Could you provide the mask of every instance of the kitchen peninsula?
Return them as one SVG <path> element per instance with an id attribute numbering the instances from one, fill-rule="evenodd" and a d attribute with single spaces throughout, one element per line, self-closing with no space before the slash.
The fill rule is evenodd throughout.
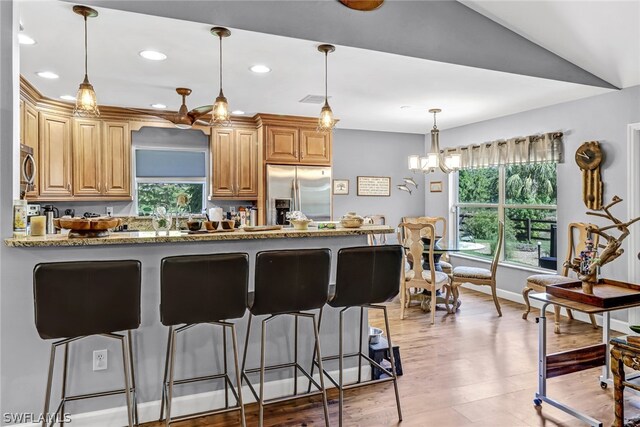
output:
<path id="1" fill-rule="evenodd" d="M 5 240 L 6 249 L 16 255 L 11 265 L 4 268 L 7 280 L 15 284 L 9 297 L 13 302 L 4 313 L 14 319 L 13 333 L 3 337 L 3 344 L 13 348 L 10 357 L 18 359 L 32 367 L 28 377 L 18 371 L 3 371 L 3 381 L 33 391 L 36 397 L 26 408 L 37 410 L 45 389 L 48 347 L 50 343 L 40 339 L 33 325 L 33 269 L 40 262 L 136 259 L 142 263 L 141 310 L 141 326 L 133 332 L 134 367 L 136 374 L 136 385 L 141 421 L 150 421 L 157 418 L 159 412 L 167 328 L 161 324 L 159 315 L 161 260 L 165 257 L 179 255 L 244 252 L 250 254 L 249 290 L 253 290 L 253 282 L 256 253 L 266 250 L 320 248 L 329 248 L 332 253 L 331 283 L 335 283 L 336 260 L 340 248 L 366 245 L 368 234 L 388 234 L 394 231 L 390 226 L 364 226 L 357 229 L 338 228 L 334 230 L 295 230 L 287 227 L 280 230 L 248 232 L 241 231 L 200 234 L 140 232 L 116 233 L 104 238 L 70 238 L 60 234 L 41 237 L 10 238 Z M 199 361 L 178 365 L 179 375 L 192 376 L 209 374 L 221 367 L 222 355 L 221 337 L 208 328 L 196 329 L 188 340 L 197 346 L 181 341 L 177 348 L 177 360 Z M 118 357 L 119 348 L 116 342 L 99 341 L 101 347 L 109 351 L 109 370 L 91 373 L 91 365 L 78 368 L 83 374 L 81 379 L 74 376 L 72 388 L 82 390 L 93 390 L 107 383 L 120 384 L 122 380 Z M 294 355 L 285 335 L 293 329 L 293 319 L 282 318 L 273 323 L 273 333 L 267 343 L 270 361 L 281 363 L 289 361 Z M 175 404 L 176 414 L 202 404 L 205 410 L 215 401 L 224 406 L 224 393 L 207 388 L 183 386 L 179 392 L 190 396 Z M 325 307 L 321 337 L 323 354 L 333 355 L 338 353 L 338 310 Z M 127 424 L 123 399 L 117 398 L 105 406 L 105 400 L 94 400 L 99 406 L 83 406 L 82 412 L 108 408 L 109 425 Z M 354 309 L 345 318 L 345 341 L 349 351 L 355 350 L 359 330 L 358 311 Z M 312 356 L 313 333 L 307 323 L 301 323 L 299 357 L 306 365 Z M 74 343 L 72 353 L 78 359 L 73 363 L 81 365 L 91 361 L 86 356 L 96 349 L 96 342 L 89 339 Z M 252 333 L 249 342 L 247 365 L 256 367 L 259 362 L 260 333 Z M 290 387 L 281 377 L 268 375 L 266 379 L 268 396 L 284 392 Z M 236 323 L 239 342 L 243 342 L 249 312 Z M 357 367 L 345 371 L 348 378 L 357 378 Z M 194 359 L 193 355 L 202 351 L 207 357 Z M 211 359 L 211 348 L 219 355 Z M 245 392 L 245 403 L 252 395 Z M 366 370 L 363 375 L 368 376 L 368 365 L 364 365 Z M 336 369 L 331 365 L 328 370 Z"/>

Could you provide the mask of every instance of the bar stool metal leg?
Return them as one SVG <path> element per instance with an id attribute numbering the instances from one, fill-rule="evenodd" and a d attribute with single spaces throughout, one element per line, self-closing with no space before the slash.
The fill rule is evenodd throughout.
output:
<path id="1" fill-rule="evenodd" d="M 53 343 L 51 346 L 50 355 L 50 359 L 47 382 L 45 400 L 43 415 L 42 427 L 47 427 L 47 418 L 49 410 L 50 401 L 52 384 L 54 368 L 55 364 L 55 359 L 57 344 Z"/>
<path id="2" fill-rule="evenodd" d="M 244 404 L 242 396 L 242 385 L 241 372 L 239 368 L 239 357 L 235 324 L 230 324 L 231 331 L 232 335 L 232 341 L 234 357 L 234 366 L 236 373 L 236 379 L 238 390 L 238 404 L 240 408 L 241 416 L 241 421 L 242 427 L 246 427 L 246 422 Z"/>
<path id="3" fill-rule="evenodd" d="M 294 395 L 298 395 L 298 382 L 297 378 L 298 370 L 297 368 L 298 364 L 298 316 L 294 316 L 294 373 Z"/>
<path id="4" fill-rule="evenodd" d="M 344 338 L 344 314 L 348 308 L 345 308 L 340 311 L 339 320 L 339 388 L 339 426 L 342 426 L 343 422 L 344 389 L 344 380 L 343 376 L 344 364 L 344 350 L 343 346 Z M 319 368 L 321 372 L 322 372 L 322 368 Z M 362 359 L 359 356 L 358 359 Z"/>
<path id="5" fill-rule="evenodd" d="M 127 409 L 128 425 L 131 427 L 133 426 L 133 417 L 131 405 L 132 401 L 130 379 L 130 367 L 131 361 L 129 360 L 128 341 L 126 336 L 120 336 L 122 350 L 124 373 L 124 379 L 125 393 L 127 404 Z"/>
<path id="6" fill-rule="evenodd" d="M 315 315 L 307 315 L 312 318 L 315 338 L 315 346 L 317 354 L 317 360 L 320 374 L 319 378 L 322 395 L 325 421 L 325 426 L 329 427 L 329 417 L 328 404 L 326 390 L 324 382 L 324 377 L 323 373 L 324 371 L 322 363 L 322 358 L 320 346 L 319 329 L 317 324 Z"/>
<path id="7" fill-rule="evenodd" d="M 224 326 L 222 327 L 223 337 L 223 367 L 225 378 L 225 409 L 229 409 L 229 399 L 227 379 L 228 371 L 227 354 L 226 350 L 227 348 L 227 344 L 226 327 Z"/>
<path id="8" fill-rule="evenodd" d="M 62 379 L 61 400 L 62 398 L 61 407 L 61 411 L 60 426 L 64 426 L 64 413 L 66 397 L 66 390 L 68 371 L 69 344 L 67 342 L 64 346 L 63 373 Z"/>
<path id="9" fill-rule="evenodd" d="M 169 384 L 167 392 L 166 414 L 165 423 L 166 427 L 170 426 L 172 397 L 174 381 L 175 350 L 176 332 L 173 327 L 170 327 L 171 335 L 171 340 L 169 362 Z"/>
<path id="10" fill-rule="evenodd" d="M 160 416 L 159 421 L 162 421 L 164 418 L 164 412 L 166 404 L 167 390 L 167 383 L 169 363 L 170 353 L 171 348 L 172 330 L 171 326 L 169 329 L 167 341 L 167 348 L 166 352 L 164 373 L 162 385 L 162 394 L 161 403 Z"/>
<path id="11" fill-rule="evenodd" d="M 316 363 L 315 361 L 316 359 L 316 355 L 317 355 L 315 346 L 314 346 L 311 364 L 310 372 L 310 376 L 313 377 L 315 367 Z M 318 328 L 320 331 L 322 320 L 324 307 L 323 307 L 319 309 L 318 320 Z M 312 392 L 311 391 L 312 382 L 310 380 L 309 382 L 307 392 L 308 393 Z M 321 374 L 322 376 L 322 371 Z"/>
<path id="12" fill-rule="evenodd" d="M 131 375 L 131 381 L 133 409 L 133 421 L 135 426 L 139 425 L 138 411 L 137 404 L 137 390 L 135 380 L 134 358 L 133 355 L 133 343 L 131 330 L 127 330 L 127 335 L 129 354 L 130 367 Z"/>
<path id="13" fill-rule="evenodd" d="M 247 353 L 250 334 L 253 315 L 249 313 L 245 339 L 245 343 L 243 351 L 242 368 L 242 370 L 243 376 L 245 371 Z"/>
<path id="14" fill-rule="evenodd" d="M 393 375 L 393 382 L 396 400 L 398 413 L 399 421 L 402 421 L 402 414 L 400 402 L 399 393 L 397 382 L 397 377 L 395 360 L 391 338 L 390 331 L 387 309 L 387 306 L 369 306 L 375 308 L 382 309 L 384 314 L 385 326 L 386 331 L 390 357 L 391 368 Z"/>

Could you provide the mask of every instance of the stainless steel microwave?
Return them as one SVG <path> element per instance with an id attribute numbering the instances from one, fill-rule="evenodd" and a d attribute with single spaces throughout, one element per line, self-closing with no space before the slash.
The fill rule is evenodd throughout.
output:
<path id="1" fill-rule="evenodd" d="M 35 189 L 35 185 L 34 181 L 36 169 L 36 163 L 33 154 L 33 149 L 27 145 L 21 144 L 20 147 L 20 184 L 21 198 L 24 198 L 26 193 Z"/>

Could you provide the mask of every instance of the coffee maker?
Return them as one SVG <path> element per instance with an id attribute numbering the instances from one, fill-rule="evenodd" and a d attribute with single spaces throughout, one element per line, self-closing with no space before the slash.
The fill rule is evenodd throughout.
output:
<path id="1" fill-rule="evenodd" d="M 291 211 L 291 199 L 274 199 L 274 205 L 275 213 L 276 225 L 286 225 L 288 220 L 287 219 L 287 213 Z"/>

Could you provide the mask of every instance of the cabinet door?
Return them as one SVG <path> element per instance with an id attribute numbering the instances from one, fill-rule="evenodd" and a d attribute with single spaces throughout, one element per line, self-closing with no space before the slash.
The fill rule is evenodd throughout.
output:
<path id="1" fill-rule="evenodd" d="M 298 128 L 276 127 L 268 126 L 266 132 L 266 161 L 272 163 L 298 163 L 298 149 L 299 145 L 298 132 Z"/>
<path id="2" fill-rule="evenodd" d="M 300 144 L 300 163 L 305 164 L 331 164 L 331 146 L 332 134 L 329 132 L 325 133 L 319 132 L 313 129 L 300 129 L 300 135 L 301 139 Z"/>
<path id="3" fill-rule="evenodd" d="M 71 143 L 71 118 L 43 113 L 39 114 L 39 139 L 40 197 L 72 197 L 72 192 L 71 184 L 72 170 Z"/>
<path id="4" fill-rule="evenodd" d="M 235 172 L 233 140 L 233 129 L 215 129 L 211 136 L 211 160 L 212 170 L 211 197 L 233 197 L 235 194 Z"/>
<path id="5" fill-rule="evenodd" d="M 31 191 L 26 193 L 26 198 L 34 198 L 38 197 L 39 186 L 38 183 L 39 151 L 38 136 L 39 135 L 38 128 L 38 112 L 34 107 L 27 103 L 26 102 L 24 113 L 22 127 L 23 139 L 23 143 L 33 149 L 33 156 L 36 162 L 36 167 L 34 175 L 34 189 Z"/>
<path id="6" fill-rule="evenodd" d="M 73 194 L 76 196 L 100 196 L 102 192 L 101 171 L 102 147 L 101 122 L 97 120 L 85 119 L 74 119 L 73 130 Z"/>
<path id="7" fill-rule="evenodd" d="M 257 154 L 257 131 L 253 130 L 236 129 L 234 133 L 235 161 L 236 165 L 236 196 L 246 198 L 256 198 L 258 193 L 258 179 L 257 175 L 258 171 Z"/>
<path id="8" fill-rule="evenodd" d="M 103 148 L 102 157 L 103 183 L 102 193 L 106 196 L 113 196 L 131 198 L 131 164 L 130 160 L 131 146 L 131 136 L 128 122 L 123 122 L 105 121 L 103 124 L 103 137 L 102 142 Z"/>

